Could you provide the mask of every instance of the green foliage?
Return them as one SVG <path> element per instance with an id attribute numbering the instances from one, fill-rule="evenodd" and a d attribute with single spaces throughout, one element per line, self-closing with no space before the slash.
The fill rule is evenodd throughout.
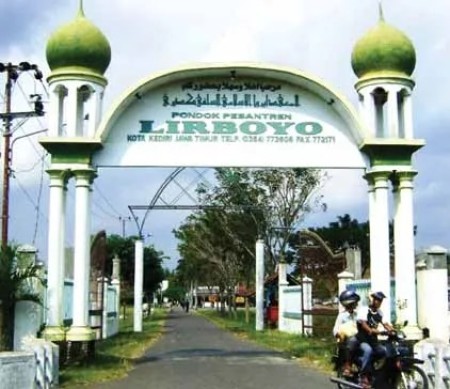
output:
<path id="1" fill-rule="evenodd" d="M 166 312 L 162 310 L 155 310 L 150 317 L 143 321 L 143 332 L 133 332 L 133 314 L 126 315 L 126 319 L 120 320 L 120 331 L 116 336 L 103 340 L 98 341 L 96 345 L 96 352 L 94 360 L 84 364 L 70 365 L 63 368 L 60 374 L 60 387 L 65 388 L 73 388 L 96 383 L 109 381 L 125 377 L 128 371 L 132 369 L 134 361 L 143 355 L 146 350 L 157 340 L 163 330 L 163 326 L 166 315 Z"/>
<path id="2" fill-rule="evenodd" d="M 168 289 L 163 292 L 163 297 L 167 297 L 170 301 L 176 301 L 180 302 L 184 301 L 186 292 L 185 288 L 179 285 L 172 285 L 169 281 L 169 285 Z"/>
<path id="3" fill-rule="evenodd" d="M 107 274 L 111 274 L 112 270 L 112 260 L 116 255 L 120 258 L 121 280 L 124 290 L 123 297 L 127 298 L 127 290 L 132 290 L 134 283 L 135 242 L 137 238 L 132 236 L 130 237 L 122 237 L 118 235 L 111 235 L 107 237 L 107 253 L 106 270 Z M 158 290 L 160 284 L 164 278 L 164 270 L 162 267 L 163 260 L 165 259 L 163 252 L 157 250 L 152 246 L 144 247 L 144 282 L 143 289 L 148 298 Z"/>
<path id="4" fill-rule="evenodd" d="M 211 286 L 216 284 L 223 290 L 231 290 L 239 281 L 249 286 L 254 282 L 255 243 L 258 238 L 263 238 L 269 250 L 269 258 L 266 267 L 268 273 L 272 272 L 280 255 L 290 259 L 287 253 L 287 241 L 292 231 L 299 227 L 305 213 L 309 212 L 315 207 L 322 204 L 321 197 L 315 194 L 321 184 L 323 177 L 320 171 L 309 169 L 256 169 L 222 168 L 215 171 L 217 183 L 214 187 L 199 186 L 197 190 L 202 210 L 188 217 L 185 221 L 174 233 L 179 242 L 178 248 L 182 258 L 177 269 L 187 288 L 191 283 Z"/>
<path id="5" fill-rule="evenodd" d="M 29 301 L 41 303 L 41 296 L 36 290 L 36 286 L 45 284 L 41 272 L 42 268 L 34 263 L 24 263 L 18 259 L 17 247 L 12 246 L 8 246 L 0 250 L 0 347 L 0 351 L 13 350 L 15 307 L 18 301 Z"/>
<path id="6" fill-rule="evenodd" d="M 329 223 L 328 227 L 311 228 L 309 229 L 319 234 L 333 249 L 337 250 L 342 248 L 346 242 L 351 246 L 357 246 L 365 250 L 369 248 L 369 222 L 360 222 L 356 219 L 354 219 L 348 214 L 337 217 L 337 221 Z"/>

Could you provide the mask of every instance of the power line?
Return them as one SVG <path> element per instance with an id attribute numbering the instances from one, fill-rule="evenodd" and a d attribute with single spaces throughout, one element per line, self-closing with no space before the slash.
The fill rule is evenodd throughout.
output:
<path id="1" fill-rule="evenodd" d="M 25 169 L 19 170 L 12 170 L 17 174 L 28 173 L 34 170 L 39 164 L 44 164 L 44 166 L 46 162 L 46 158 L 48 155 L 49 154 L 45 152 L 36 160 L 31 167 Z M 42 168 L 43 170 L 43 165 Z"/>
<path id="2" fill-rule="evenodd" d="M 44 167 L 45 161 L 42 157 L 41 172 L 39 186 L 36 211 L 35 224 L 35 225 L 33 237 L 32 244 L 35 245 L 38 229 L 39 223 L 40 208 L 40 204 L 42 196 L 43 187 L 44 175 Z"/>
<path id="3" fill-rule="evenodd" d="M 98 186 L 94 183 L 94 188 L 95 190 L 100 196 L 104 201 L 117 216 L 115 217 L 119 217 L 122 215 L 117 210 L 110 202 L 107 198 L 101 191 Z"/>
<path id="4" fill-rule="evenodd" d="M 36 211 L 48 221 L 47 216 L 40 211 L 40 206 L 35 203 L 33 198 L 25 188 L 20 181 L 15 175 L 10 176 L 14 179 L 18 186 L 22 191 L 25 195 L 26 197 L 33 206 Z"/>

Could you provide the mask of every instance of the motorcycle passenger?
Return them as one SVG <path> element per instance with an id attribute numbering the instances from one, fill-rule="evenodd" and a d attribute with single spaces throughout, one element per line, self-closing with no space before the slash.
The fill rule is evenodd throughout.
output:
<path id="1" fill-rule="evenodd" d="M 381 358 L 386 355 L 386 348 L 378 342 L 379 329 L 380 323 L 385 331 L 394 331 L 394 329 L 390 323 L 383 321 L 383 314 L 380 308 L 385 297 L 386 297 L 382 291 L 371 293 L 371 300 L 367 311 L 360 311 L 357 319 L 358 325 L 358 330 L 357 337 L 360 342 L 360 348 L 362 353 L 361 358 L 361 384 L 366 388 L 369 384 L 369 378 L 372 365 L 372 357 L 375 356 Z"/>
<path id="2" fill-rule="evenodd" d="M 348 377 L 352 375 L 351 366 L 352 359 L 359 345 L 359 341 L 356 337 L 357 329 L 357 315 L 356 308 L 360 298 L 358 294 L 351 290 L 347 290 L 340 293 L 339 300 L 345 310 L 339 313 L 336 319 L 333 329 L 333 334 L 339 343 L 343 344 L 344 365 L 343 366 L 342 375 Z"/>

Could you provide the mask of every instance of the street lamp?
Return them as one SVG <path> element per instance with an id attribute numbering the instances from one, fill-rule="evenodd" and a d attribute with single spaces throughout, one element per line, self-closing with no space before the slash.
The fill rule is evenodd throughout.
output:
<path id="1" fill-rule="evenodd" d="M 34 101 L 34 111 L 16 112 L 11 112 L 11 97 L 13 84 L 15 83 L 22 72 L 33 71 L 36 80 L 42 80 L 43 76 L 37 65 L 26 62 L 22 62 L 17 65 L 10 63 L 0 63 L 0 73 L 6 72 L 5 95 L 5 112 L 0 114 L 0 118 L 3 119 L 4 127 L 3 135 L 4 139 L 3 168 L 3 183 L 2 206 L 2 216 L 1 214 L 2 223 L 1 248 L 5 249 L 8 243 L 9 201 L 9 190 L 10 168 L 12 159 L 11 150 L 11 141 L 12 133 L 11 129 L 12 119 L 20 117 L 26 118 L 36 116 L 41 116 L 44 114 L 41 96 L 35 94 L 30 96 Z"/>

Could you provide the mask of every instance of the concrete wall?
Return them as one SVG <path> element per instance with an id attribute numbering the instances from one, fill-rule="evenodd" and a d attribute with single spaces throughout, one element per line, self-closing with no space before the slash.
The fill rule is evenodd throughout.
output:
<path id="1" fill-rule="evenodd" d="M 303 330 L 302 321 L 302 290 L 301 286 L 285 286 L 282 290 L 282 295 L 281 297 L 284 301 L 284 310 L 282 313 L 282 319 L 279 324 L 279 330 L 284 332 L 301 334 Z"/>
<path id="2" fill-rule="evenodd" d="M 35 389 L 35 382 L 36 362 L 34 353 L 30 352 L 0 352 L 0 387 L 7 389 Z"/>
<path id="3" fill-rule="evenodd" d="M 279 316 L 278 327 L 279 331 L 291 333 L 305 334 L 312 335 L 312 315 L 309 313 L 312 309 L 312 280 L 304 276 L 302 286 L 297 285 L 293 286 L 284 286 L 280 287 L 279 304 Z"/>
<path id="4" fill-rule="evenodd" d="M 58 386 L 59 382 L 59 347 L 54 343 L 40 339 L 29 337 L 22 342 L 22 349 L 25 351 L 32 352 L 35 358 L 36 363 L 35 376 L 35 387 L 42 389 L 50 389 Z"/>

